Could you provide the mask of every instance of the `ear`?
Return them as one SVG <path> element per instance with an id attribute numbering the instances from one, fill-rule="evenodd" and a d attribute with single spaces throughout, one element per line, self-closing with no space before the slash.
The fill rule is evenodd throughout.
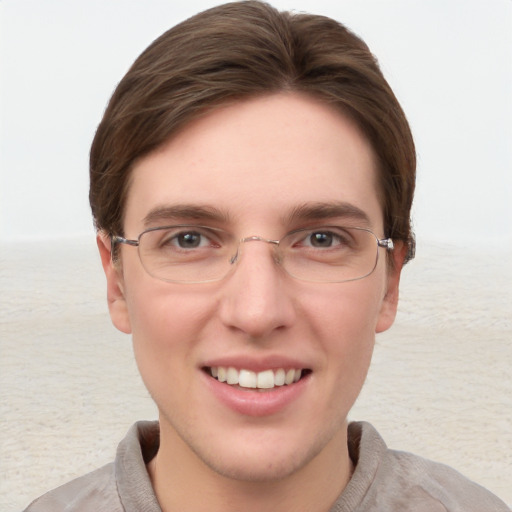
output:
<path id="1" fill-rule="evenodd" d="M 131 333 L 131 326 L 129 313 L 124 292 L 124 287 L 122 271 L 120 262 L 113 263 L 111 256 L 111 240 L 107 234 L 100 232 L 97 236 L 96 240 L 107 282 L 107 297 L 109 310 L 111 319 L 116 328 L 127 334 Z"/>
<path id="2" fill-rule="evenodd" d="M 395 319 L 397 311 L 399 296 L 399 286 L 401 273 L 407 251 L 407 246 L 403 243 L 398 242 L 396 245 L 390 257 L 393 258 L 393 265 L 389 264 L 387 270 L 387 283 L 386 292 L 382 302 L 376 327 L 376 333 L 384 332 L 391 327 Z"/>

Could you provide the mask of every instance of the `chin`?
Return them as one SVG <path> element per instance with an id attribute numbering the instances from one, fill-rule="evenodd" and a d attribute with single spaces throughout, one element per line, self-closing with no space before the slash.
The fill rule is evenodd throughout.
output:
<path id="1" fill-rule="evenodd" d="M 308 463 L 313 456 L 306 457 L 305 459 L 294 454 L 284 454 L 278 458 L 269 455 L 264 461 L 261 453 L 255 457 L 248 457 L 246 453 L 232 457 L 234 460 L 223 459 L 214 461 L 203 460 L 215 473 L 231 480 L 241 481 L 249 483 L 266 483 L 286 479 L 297 472 Z"/>
<path id="2" fill-rule="evenodd" d="M 207 466 L 217 474 L 236 481 L 253 482 L 269 482 L 282 480 L 299 473 L 326 450 L 335 449 L 330 443 L 336 435 L 326 432 L 318 432 L 316 436 L 295 436 L 289 432 L 286 436 L 273 434 L 252 431 L 238 439 L 234 436 L 228 438 L 222 443 L 215 444 L 217 451 L 204 451 L 196 454 L 202 461 Z"/>

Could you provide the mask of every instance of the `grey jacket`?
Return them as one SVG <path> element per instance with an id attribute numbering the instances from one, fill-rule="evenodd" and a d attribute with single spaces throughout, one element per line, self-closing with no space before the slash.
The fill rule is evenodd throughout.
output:
<path id="1" fill-rule="evenodd" d="M 329 512 L 510 512 L 509 508 L 500 500 L 482 487 L 470 481 L 451 468 L 404 452 L 389 450 L 378 433 L 370 424 L 362 422 L 349 424 L 349 450 L 356 467 L 352 478 Z M 152 458 L 158 449 L 159 429 L 157 422 L 139 422 L 132 426 L 127 435 L 119 445 L 115 461 L 95 471 L 72 481 L 38 498 L 27 508 L 25 512 L 62 512 L 67 511 L 94 512 L 162 512 L 152 488 L 145 464 Z"/>

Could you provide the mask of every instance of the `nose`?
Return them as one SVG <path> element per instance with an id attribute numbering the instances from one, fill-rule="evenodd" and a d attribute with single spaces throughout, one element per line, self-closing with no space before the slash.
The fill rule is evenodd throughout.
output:
<path id="1" fill-rule="evenodd" d="M 261 339 L 267 337 L 275 331 L 284 329 L 293 323 L 295 316 L 295 310 L 293 300 L 288 286 L 290 279 L 275 260 L 273 248 L 269 246 L 268 241 L 259 237 L 248 237 L 242 242 L 264 242 L 262 243 L 241 243 L 240 251 L 233 270 L 224 281 L 222 300 L 220 306 L 220 316 L 223 323 L 228 327 L 242 332 L 252 339 Z"/>

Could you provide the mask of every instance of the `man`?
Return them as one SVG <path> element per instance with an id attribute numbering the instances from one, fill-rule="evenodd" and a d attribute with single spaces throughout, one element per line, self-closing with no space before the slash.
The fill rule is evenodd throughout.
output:
<path id="1" fill-rule="evenodd" d="M 362 387 L 370 363 L 376 332 L 386 331 L 395 319 L 401 268 L 415 253 L 409 218 L 415 179 L 415 148 L 406 118 L 366 45 L 337 22 L 323 17 L 282 13 L 263 3 L 251 1 L 223 5 L 195 16 L 161 36 L 136 61 L 114 93 L 92 144 L 90 201 L 98 233 L 98 245 L 106 276 L 111 319 L 117 328 L 132 335 L 136 360 L 144 381 L 159 410 L 159 423 L 137 423 L 120 444 L 115 462 L 39 498 L 27 510 L 191 511 L 206 510 L 393 511 L 508 510 L 502 502 L 453 470 L 409 454 L 390 451 L 372 426 L 363 423 L 347 424 L 347 416 Z"/>

